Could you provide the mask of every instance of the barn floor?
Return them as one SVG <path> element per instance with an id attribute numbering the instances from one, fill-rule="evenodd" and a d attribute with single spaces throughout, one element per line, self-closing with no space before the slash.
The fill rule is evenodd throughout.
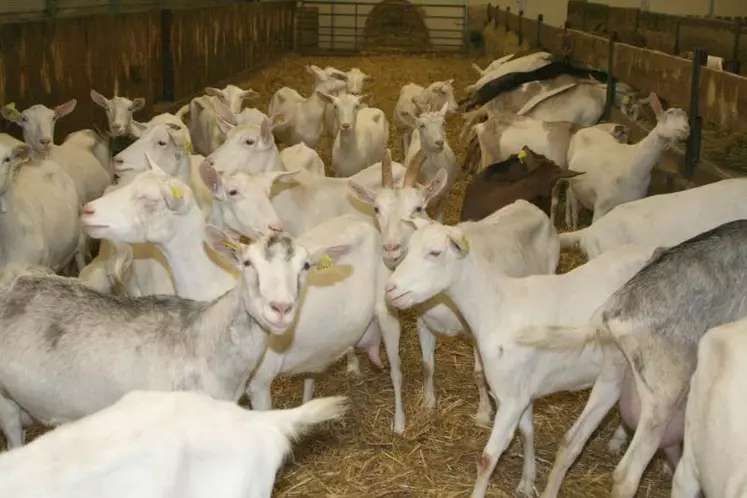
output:
<path id="1" fill-rule="evenodd" d="M 388 370 L 379 370 L 360 353 L 362 376 L 356 379 L 346 373 L 344 360 L 337 363 L 317 384 L 316 396 L 347 395 L 352 399 L 351 412 L 343 421 L 318 430 L 295 446 L 294 457 L 277 475 L 275 497 L 447 497 L 468 496 L 473 486 L 477 460 L 489 436 L 489 430 L 475 426 L 472 417 L 477 407 L 477 394 L 472 375 L 473 361 L 471 348 L 465 338 L 439 340 L 436 352 L 438 407 L 435 413 L 427 414 L 421 408 L 422 372 L 417 334 L 412 317 L 408 314 L 404 323 L 400 350 L 403 376 L 407 427 L 402 438 L 389 430 L 393 417 L 393 396 Z M 455 56 L 417 56 L 327 57 L 305 58 L 293 56 L 281 60 L 273 66 L 255 74 L 244 86 L 262 93 L 261 109 L 265 110 L 273 92 L 286 85 L 308 94 L 314 81 L 304 68 L 306 64 L 331 65 L 343 70 L 356 66 L 377 79 L 369 89 L 374 94 L 369 104 L 381 108 L 390 117 L 401 86 L 411 81 L 423 83 L 454 78 L 458 99 L 474 75 L 470 60 Z M 536 402 L 534 415 L 539 489 L 543 488 L 561 438 L 583 409 L 589 391 L 558 395 Z M 611 485 L 611 473 L 620 459 L 607 454 L 605 444 L 619 420 L 615 409 L 594 436 L 565 481 L 561 496 L 572 497 L 607 496 Z M 512 496 L 521 476 L 523 458 L 521 437 L 517 435 L 497 466 L 488 495 L 497 497 Z M 637 497 L 669 497 L 670 478 L 653 463 L 643 478 Z M 275 408 L 293 407 L 301 402 L 302 378 L 276 380 L 273 391 Z M 462 122 L 459 118 L 448 121 L 449 140 L 460 162 L 464 159 L 465 144 L 457 141 Z M 465 181 L 461 179 L 452 195 L 447 224 L 457 223 Z M 564 272 L 583 262 L 578 254 L 563 253 L 560 270 Z M 391 126 L 390 146 L 395 160 L 402 161 L 401 141 Z M 323 140 L 319 151 L 326 164 L 330 162 L 331 144 Z M 483 66 L 489 60 L 474 60 Z"/>

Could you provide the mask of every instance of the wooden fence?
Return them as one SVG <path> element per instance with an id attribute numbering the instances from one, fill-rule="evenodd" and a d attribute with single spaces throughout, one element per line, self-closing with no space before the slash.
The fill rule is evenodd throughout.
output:
<path id="1" fill-rule="evenodd" d="M 504 10 L 488 5 L 488 21 L 507 28 L 518 35 L 520 43 L 524 42 L 544 48 L 554 54 L 567 53 L 572 62 L 605 71 L 615 80 L 623 81 L 642 91 L 652 91 L 671 106 L 684 108 L 690 117 L 692 131 L 679 172 L 685 179 L 691 179 L 700 160 L 701 133 L 703 120 L 736 133 L 747 131 L 747 78 L 731 73 L 717 71 L 704 67 L 706 52 L 698 47 L 694 61 L 665 53 L 620 42 L 616 39 L 617 33 L 613 32 L 606 38 L 565 27 L 559 28 L 542 23 L 542 14 L 536 20 L 513 14 L 508 9 Z"/>
<path id="2" fill-rule="evenodd" d="M 684 51 L 692 51 L 699 47 L 704 48 L 709 55 L 718 56 L 729 62 L 729 70 L 736 73 L 747 74 L 747 22 L 742 18 L 728 20 L 678 16 L 656 13 L 633 8 L 616 7 L 579 0 L 570 0 L 568 6 L 568 15 L 567 20 L 571 28 L 605 36 L 612 31 L 616 31 L 621 42 L 677 55 Z"/>
<path id="3" fill-rule="evenodd" d="M 110 97 L 116 88 L 120 96 L 147 98 L 147 106 L 140 117 L 151 115 L 155 104 L 159 111 L 172 107 L 163 103 L 185 101 L 206 86 L 227 80 L 272 61 L 293 48 L 293 31 L 296 1 L 271 2 L 235 3 L 188 9 L 163 9 L 115 14 L 98 14 L 81 17 L 0 24 L 0 103 L 14 102 L 20 110 L 39 102 L 51 107 L 73 98 L 79 101 L 76 110 L 58 123 L 60 138 L 75 130 L 90 127 L 93 121 L 104 124 L 104 112 L 92 102 L 89 93 L 92 88 Z M 0 130 L 20 136 L 18 127 L 2 120 Z"/>

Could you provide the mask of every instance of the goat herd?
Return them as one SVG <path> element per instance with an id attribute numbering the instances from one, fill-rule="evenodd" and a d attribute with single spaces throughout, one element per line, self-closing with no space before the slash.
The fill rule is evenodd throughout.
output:
<path id="1" fill-rule="evenodd" d="M 344 356 L 350 373 L 360 373 L 355 348 L 380 365 L 379 346 L 383 338 L 394 392 L 394 433 L 405 431 L 399 351 L 399 309 L 415 308 L 423 360 L 425 408 L 435 409 L 434 360 L 436 336 L 466 333 L 474 338 L 474 377 L 479 393 L 476 422 L 493 428 L 478 465 L 473 497 L 484 497 L 493 470 L 518 428 L 525 440 L 523 474 L 517 493 L 532 497 L 536 478 L 532 417 L 532 400 L 552 393 L 592 388 L 587 407 L 563 439 L 543 497 L 557 497 L 565 474 L 607 412 L 619 401 L 623 421 L 608 446 L 618 452 L 631 428 L 635 435 L 614 474 L 613 498 L 633 497 L 650 458 L 661 447 L 675 468 L 672 497 L 695 497 L 701 488 L 710 496 L 733 498 L 747 494 L 744 459 L 747 435 L 736 404 L 744 385 L 738 360 L 747 354 L 747 279 L 740 272 L 747 264 L 747 179 L 731 179 L 677 193 L 646 197 L 653 167 L 666 147 L 689 136 L 688 118 L 681 109 L 663 110 L 655 94 L 644 99 L 619 82 L 614 104 L 636 119 L 645 101 L 654 109 L 658 122 L 646 138 L 630 146 L 627 126 L 598 122 L 605 107 L 606 84 L 538 50 L 496 59 L 468 89 L 475 110 L 461 113 L 450 81 L 403 86 L 391 120 L 404 141 L 404 164 L 393 161 L 387 146 L 390 123 L 382 110 L 364 104 L 363 88 L 374 80 L 361 71 L 307 66 L 315 81 L 308 99 L 287 86 L 273 94 L 267 114 L 241 104 L 259 94 L 233 86 L 211 88 L 175 114 L 161 114 L 144 124 L 131 117 L 146 101 L 91 92 L 92 100 L 106 110 L 110 129 L 75 131 L 60 146 L 53 143 L 55 121 L 75 110 L 74 100 L 51 109 L 39 104 L 21 111 L 8 104 L 1 115 L 23 128 L 24 143 L 4 134 L 0 140 L 0 255 L 0 425 L 11 450 L 0 456 L 0 496 L 183 498 L 268 496 L 291 441 L 306 427 L 342 416 L 348 403 L 343 396 L 313 400 L 314 376 Z M 444 131 L 445 119 L 460 112 L 468 122 L 462 135 L 472 143 L 465 167 L 480 170 L 467 189 L 460 224 L 442 225 L 446 199 L 460 172 Z M 271 385 L 276 376 L 304 374 L 303 406 L 272 411 Z M 553 224 L 561 185 L 566 185 L 566 223 L 576 229 L 579 203 L 594 212 L 593 224 L 585 229 L 559 234 Z M 590 261 L 564 275 L 555 274 L 561 247 L 579 245 Z M 24 447 L 24 428 L 34 421 L 61 426 Z M 330 178 L 316 149 L 324 130 L 334 138 Z M 132 143 L 110 159 L 111 144 L 128 137 Z M 246 392 L 254 412 L 235 404 Z M 489 393 L 500 407 L 494 418 Z"/>

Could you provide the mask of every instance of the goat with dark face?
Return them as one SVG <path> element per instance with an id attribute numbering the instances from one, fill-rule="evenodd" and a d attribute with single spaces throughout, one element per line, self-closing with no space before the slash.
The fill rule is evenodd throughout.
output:
<path id="1" fill-rule="evenodd" d="M 461 212 L 461 221 L 478 221 L 507 205 L 519 199 L 527 200 L 543 210 L 549 217 L 551 209 L 552 190 L 558 180 L 572 177 L 582 174 L 571 170 L 564 170 L 544 156 L 536 153 L 526 146 L 516 155 L 510 156 L 507 160 L 490 165 L 467 186 Z"/>

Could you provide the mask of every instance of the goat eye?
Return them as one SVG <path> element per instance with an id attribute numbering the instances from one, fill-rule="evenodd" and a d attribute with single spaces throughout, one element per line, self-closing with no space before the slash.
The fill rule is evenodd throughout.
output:
<path id="1" fill-rule="evenodd" d="M 417 206 L 419 207 L 416 207 L 414 211 L 418 213 L 422 213 L 423 211 L 423 207 L 421 206 Z"/>
<path id="2" fill-rule="evenodd" d="M 303 269 L 304 271 L 308 271 L 310 268 L 310 264 L 308 261 L 304 263 Z"/>
<path id="3" fill-rule="evenodd" d="M 236 194 L 238 193 L 237 189 L 230 189 L 228 192 L 229 195 L 232 196 L 238 195 Z"/>
<path id="4" fill-rule="evenodd" d="M 425 127 L 425 125 L 424 124 L 420 124 L 419 127 L 419 128 L 424 129 Z"/>
<path id="5" fill-rule="evenodd" d="M 442 251 L 430 251 L 428 254 L 433 257 L 437 257 L 441 255 Z"/>
<path id="6" fill-rule="evenodd" d="M 21 121 L 26 122 L 28 121 L 28 118 L 26 116 L 22 115 L 21 117 Z"/>
<path id="7" fill-rule="evenodd" d="M 243 266 L 246 267 L 251 267 L 251 261 L 247 259 L 243 261 Z"/>
<path id="8" fill-rule="evenodd" d="M 380 211 L 378 207 L 374 207 L 373 210 L 375 214 L 380 214 Z"/>
<path id="9" fill-rule="evenodd" d="M 7 157 L 3 159 L 3 162 L 7 163 L 10 162 L 11 158 L 10 160 L 10 157 Z"/>
<path id="10" fill-rule="evenodd" d="M 246 145 L 250 145 L 248 146 L 254 145 L 255 141 L 251 139 L 247 139 L 245 142 Z"/>
<path id="11" fill-rule="evenodd" d="M 166 146 L 168 144 L 165 141 L 161 140 L 159 142 L 158 140 L 158 145 L 162 147 Z"/>

